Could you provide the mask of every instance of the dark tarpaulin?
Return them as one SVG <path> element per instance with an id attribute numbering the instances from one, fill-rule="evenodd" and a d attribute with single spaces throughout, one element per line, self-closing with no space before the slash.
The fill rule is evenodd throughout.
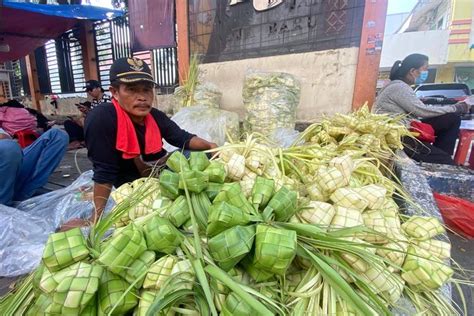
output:
<path id="1" fill-rule="evenodd" d="M 129 7 L 130 27 L 132 51 L 138 51 L 149 50 L 158 48 L 171 47 L 176 45 L 175 38 L 175 32 L 174 28 L 175 24 L 174 13 L 174 0 L 162 0 L 158 1 L 152 0 L 129 0 Z"/>
<path id="2" fill-rule="evenodd" d="M 56 38 L 63 33 L 75 26 L 79 19 L 99 20 L 123 15 L 122 11 L 112 10 L 90 6 L 74 5 L 44 5 L 28 3 L 20 3 L 4 1 L 0 9 L 0 45 L 9 47 L 9 52 L 0 52 L 0 63 L 3 62 L 17 59 L 27 55 L 36 48 L 45 44 L 48 40 Z"/>

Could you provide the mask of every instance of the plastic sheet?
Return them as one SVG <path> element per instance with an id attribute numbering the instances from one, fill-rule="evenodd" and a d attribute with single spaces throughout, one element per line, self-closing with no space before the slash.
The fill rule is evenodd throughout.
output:
<path id="1" fill-rule="evenodd" d="M 40 262 L 43 249 L 49 234 L 53 232 L 65 222 L 74 218 L 88 218 L 92 213 L 93 208 L 92 197 L 93 182 L 92 177 L 92 170 L 84 173 L 68 187 L 41 195 L 22 202 L 14 208 L 0 205 L 0 221 L 2 225 L 0 232 L 0 277 L 8 277 L 20 275 L 31 272 Z M 113 203 L 110 200 L 106 210 L 110 210 Z"/>
<path id="2" fill-rule="evenodd" d="M 182 109 L 171 118 L 175 122 L 183 129 L 200 137 L 206 140 L 211 141 L 222 146 L 227 139 L 226 132 L 229 134 L 232 139 L 237 139 L 240 137 L 239 126 L 239 119 L 238 114 L 223 110 L 205 107 L 206 106 L 195 106 Z M 168 151 L 176 150 L 176 148 L 165 142 L 164 148 Z"/>
<path id="3" fill-rule="evenodd" d="M 271 136 L 276 128 L 285 128 L 294 130 L 296 119 L 296 108 L 299 104 L 300 92 L 300 83 L 291 75 L 283 73 L 270 73 L 254 72 L 247 75 L 244 82 L 243 91 L 243 100 L 246 111 L 244 122 L 244 128 L 246 132 L 257 132 L 267 136 Z"/>
<path id="4" fill-rule="evenodd" d="M 280 147 L 287 148 L 291 146 L 297 139 L 300 133 L 296 130 L 288 128 L 278 128 L 273 131 L 273 133 L 270 137 L 270 139 L 280 145 Z"/>
<path id="5" fill-rule="evenodd" d="M 463 199 L 446 195 L 441 194 L 434 192 L 434 196 L 440 210 L 443 218 L 446 224 L 453 230 L 466 237 L 470 239 L 474 239 L 474 203 L 468 201 Z"/>

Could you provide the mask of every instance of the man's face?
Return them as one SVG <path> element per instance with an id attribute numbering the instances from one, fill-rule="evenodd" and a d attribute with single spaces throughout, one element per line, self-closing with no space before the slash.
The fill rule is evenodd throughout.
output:
<path id="1" fill-rule="evenodd" d="M 132 116 L 137 117 L 145 117 L 151 110 L 154 98 L 154 86 L 152 83 L 144 81 L 146 82 L 141 82 L 126 84 L 120 84 L 119 89 L 115 89 L 115 88 L 111 86 L 110 89 L 112 95 L 119 103 L 122 108 L 128 113 Z"/>
<path id="2" fill-rule="evenodd" d="M 97 99 L 98 99 L 101 93 L 101 88 L 99 87 L 97 87 L 89 91 L 88 92 L 88 93 L 92 98 Z"/>

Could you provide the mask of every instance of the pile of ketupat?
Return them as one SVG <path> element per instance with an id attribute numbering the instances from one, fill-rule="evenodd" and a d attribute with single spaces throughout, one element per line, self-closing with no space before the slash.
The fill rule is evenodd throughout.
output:
<path id="1" fill-rule="evenodd" d="M 403 217 L 394 198 L 407 198 L 383 162 L 400 145 L 400 137 L 409 133 L 397 121 L 362 110 L 351 115 L 340 115 L 309 127 L 295 146 L 286 149 L 275 147 L 262 137 L 249 136 L 245 141 L 219 148 L 219 157 L 211 162 L 204 153 L 193 152 L 188 160 L 179 152 L 173 153 L 167 163 L 169 169 L 161 172 L 158 178 L 141 179 L 119 188 L 113 193 L 117 206 L 84 237 L 79 229 L 51 235 L 45 248 L 41 265 L 15 291 L 0 300 L 1 315 L 180 315 L 261 315 L 390 315 L 393 308 L 404 309 L 399 304 L 400 297 L 405 296 L 419 313 L 430 315 L 459 315 L 451 300 L 440 293 L 439 288 L 448 282 L 455 284 L 468 282 L 455 279 L 450 264 L 450 244 L 435 238 L 445 231 L 437 218 L 423 216 Z M 105 237 L 113 226 L 113 234 Z"/>

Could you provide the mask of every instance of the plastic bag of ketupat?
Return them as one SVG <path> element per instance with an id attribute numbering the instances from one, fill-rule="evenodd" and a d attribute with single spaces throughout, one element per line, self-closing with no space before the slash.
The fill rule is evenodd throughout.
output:
<path id="1" fill-rule="evenodd" d="M 179 127 L 208 141 L 214 142 L 220 146 L 224 144 L 224 142 L 231 140 L 236 140 L 240 138 L 239 121 L 238 114 L 223 110 L 201 106 L 194 106 L 192 107 L 187 107 L 182 109 L 171 118 Z M 164 148 L 168 151 L 179 149 L 165 142 Z"/>
<path id="2" fill-rule="evenodd" d="M 0 277 L 10 277 L 30 273 L 40 262 L 44 246 L 50 233 L 52 233 L 64 223 L 75 218 L 89 218 L 93 210 L 92 192 L 93 188 L 92 171 L 87 171 L 67 187 L 34 197 L 21 202 L 14 208 L 0 205 L 0 221 L 2 225 L 0 232 Z M 110 210 L 114 202 L 110 199 L 106 209 L 106 213 Z"/>
<path id="3" fill-rule="evenodd" d="M 209 108 L 214 108 L 218 109 L 220 106 L 220 102 L 222 97 L 222 93 L 215 84 L 208 82 L 203 83 L 199 82 L 196 86 L 194 90 L 193 96 L 190 100 L 186 94 L 186 90 L 182 87 L 176 87 L 174 95 L 174 109 L 176 113 L 185 107 L 192 106 L 201 106 Z"/>
<path id="4" fill-rule="evenodd" d="M 258 72 L 252 71 L 247 74 L 244 81 L 243 90 L 243 100 L 246 113 L 244 121 L 244 127 L 245 131 L 250 133 L 255 132 L 268 136 L 273 134 L 276 129 L 281 128 L 294 130 L 296 119 L 296 109 L 299 103 L 300 95 L 300 82 L 290 74 L 282 73 Z"/>

